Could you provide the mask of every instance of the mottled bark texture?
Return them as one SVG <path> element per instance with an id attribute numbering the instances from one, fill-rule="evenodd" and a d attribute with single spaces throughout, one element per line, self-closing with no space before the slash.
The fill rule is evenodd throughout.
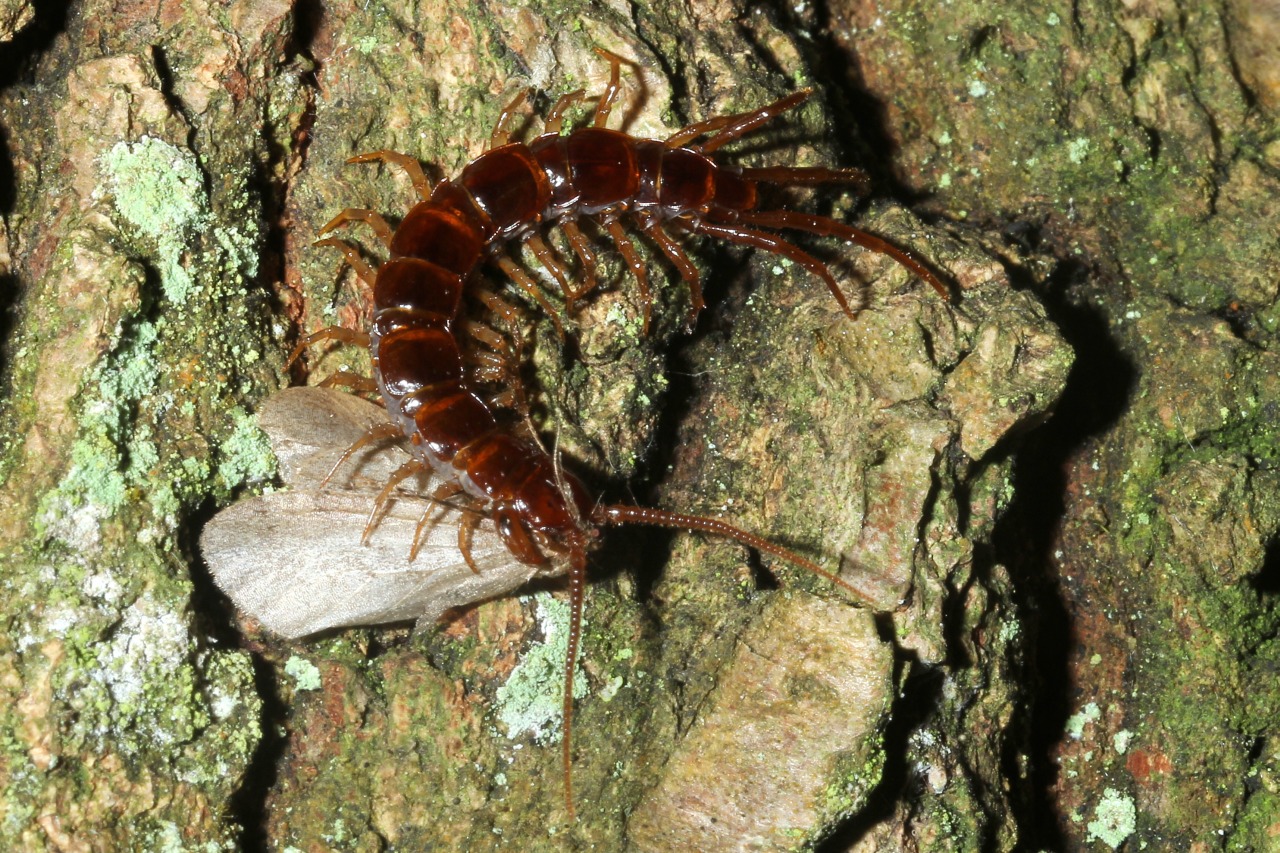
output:
<path id="1" fill-rule="evenodd" d="M 1265 848 L 1280 830 L 1277 772 L 1276 492 L 1278 216 L 1274 5 L 1241 3 L 1185 9 L 1171 3 L 754 5 L 734 4 L 162 2 L 52 7 L 3 45 L 4 214 L 5 358 L 0 523 L 0 847 L 29 850 L 210 849 L 800 849 Z M 344 206 L 402 213 L 413 191 L 396 169 L 343 164 L 352 153 L 387 148 L 410 153 L 445 178 L 483 150 L 498 112 L 520 87 L 533 87 L 539 111 L 565 90 L 600 91 L 608 71 L 595 46 L 635 59 L 619 114 L 632 134 L 654 136 L 706 115 L 744 110 L 802 86 L 816 97 L 730 157 L 741 162 L 863 165 L 875 180 L 867 203 L 833 191 L 784 195 L 780 203 L 831 212 L 927 256 L 957 290 L 951 306 L 888 259 L 815 240 L 867 309 L 847 320 L 819 282 L 773 257 L 702 243 L 693 252 L 712 301 L 692 337 L 682 334 L 688 296 L 659 255 L 650 264 L 659 296 L 652 330 L 642 333 L 634 284 L 604 239 L 604 286 L 576 310 L 564 353 L 542 311 L 529 308 L 540 422 L 578 471 L 615 499 L 723 516 L 843 571 L 874 605 L 860 610 L 827 583 L 707 537 L 610 530 L 595 554 L 574 745 L 578 822 L 565 819 L 558 748 L 562 595 L 502 599 L 459 614 L 423 638 L 402 629 L 358 629 L 287 643 L 238 618 L 209 582 L 194 542 L 211 511 L 271 481 L 275 464 L 251 413 L 275 387 L 368 365 L 362 352 L 322 348 L 287 375 L 283 358 L 300 332 L 335 323 L 359 328 L 368 298 L 313 240 Z M 357 227 L 349 235 L 377 259 L 378 243 Z"/>

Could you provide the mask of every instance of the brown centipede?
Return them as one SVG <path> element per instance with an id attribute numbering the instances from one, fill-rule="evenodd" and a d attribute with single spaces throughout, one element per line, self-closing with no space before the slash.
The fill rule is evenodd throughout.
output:
<path id="1" fill-rule="evenodd" d="M 599 51 L 610 63 L 609 84 L 597 102 L 591 126 L 561 134 L 566 111 L 585 94 L 580 90 L 561 96 L 547 114 L 543 132 L 529 143 L 510 141 L 510 119 L 528 97 L 524 92 L 505 107 L 495 125 L 488 150 L 466 166 L 456 178 L 431 186 L 417 160 L 387 149 L 353 157 L 349 162 L 383 162 L 404 168 L 421 198 L 394 230 L 377 212 L 347 208 L 322 229 L 322 235 L 347 222 L 369 224 L 386 245 L 390 256 L 375 271 L 352 245 L 329 237 L 316 243 L 337 248 L 373 294 L 373 317 L 368 333 L 334 326 L 304 337 L 294 354 L 325 339 L 369 346 L 374 378 L 346 383 L 381 395 L 391 421 L 371 427 L 342 458 L 376 441 L 407 436 L 413 457 L 394 472 L 375 499 L 366 537 L 399 483 L 427 470 L 442 481 L 430 497 L 435 501 L 461 501 L 473 510 L 458 522 L 458 552 L 475 573 L 482 572 L 472 553 L 477 527 L 486 517 L 511 555 L 525 566 L 567 572 L 570 616 L 563 713 L 563 768 L 566 809 L 574 814 L 571 772 L 572 680 L 579 648 L 588 552 L 604 526 L 642 523 L 720 535 L 796 565 L 856 593 L 850 585 L 806 558 L 718 519 L 629 505 L 598 504 L 578 477 L 562 469 L 529 428 L 519 375 L 520 349 L 490 326 L 464 321 L 463 297 L 470 294 L 491 314 L 511 324 L 519 312 L 501 296 L 476 283 L 478 267 L 490 260 L 548 313 L 564 336 L 554 310 L 531 276 L 502 250 L 523 242 L 556 280 L 569 307 L 596 288 L 597 259 L 577 221 L 591 219 L 614 241 L 637 284 L 647 330 L 653 305 L 647 269 L 623 226 L 630 222 L 660 249 L 690 289 L 690 319 L 704 308 L 698 270 L 669 230 L 708 236 L 782 255 L 823 280 L 846 315 L 855 314 L 826 264 L 774 232 L 780 228 L 841 239 L 890 257 L 947 296 L 947 287 L 916 255 L 837 220 L 799 211 L 759 208 L 759 185 L 789 186 L 861 181 L 860 170 L 793 166 L 742 168 L 717 163 L 710 155 L 804 102 L 811 94 L 805 89 L 749 112 L 718 116 L 690 124 L 663 140 L 634 137 L 606 126 L 620 91 L 620 57 Z M 568 271 L 541 237 L 541 228 L 553 225 L 561 228 L 578 261 L 585 283 L 574 288 Z M 499 409 L 525 412 L 524 421 Z"/>

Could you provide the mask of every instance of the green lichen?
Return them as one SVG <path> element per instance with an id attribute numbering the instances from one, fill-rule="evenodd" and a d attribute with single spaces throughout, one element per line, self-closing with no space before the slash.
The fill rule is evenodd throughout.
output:
<path id="1" fill-rule="evenodd" d="M 217 468 L 217 474 L 225 483 L 234 485 L 243 482 L 261 482 L 276 474 L 277 460 L 266 434 L 258 427 L 256 419 L 248 414 L 243 408 L 235 406 L 227 413 L 232 425 L 230 434 L 221 442 L 222 457 Z"/>
<path id="2" fill-rule="evenodd" d="M 1090 702 L 1079 712 L 1071 716 L 1067 721 L 1065 728 L 1068 735 L 1072 738 L 1078 740 L 1082 738 L 1085 725 L 1097 722 L 1101 717 L 1101 710 L 1096 703 Z"/>
<path id="3" fill-rule="evenodd" d="M 1086 825 L 1089 840 L 1100 840 L 1115 850 L 1136 830 L 1136 808 L 1132 798 L 1112 788 L 1106 788 L 1095 810 L 1095 818 Z"/>
<path id="4" fill-rule="evenodd" d="M 294 679 L 295 688 L 300 691 L 312 691 L 320 689 L 322 682 L 321 675 L 317 667 L 307 659 L 297 656 L 291 656 L 285 664 L 283 671 Z"/>
<path id="5" fill-rule="evenodd" d="M 820 827 L 834 826 L 841 817 L 852 814 L 864 804 L 867 793 L 880 781 L 886 757 L 879 738 L 868 738 L 868 743 L 875 745 L 863 753 L 848 753 L 840 756 L 837 760 L 829 782 L 824 790 L 822 808 L 823 818 L 815 823 Z"/>
<path id="6" fill-rule="evenodd" d="M 79 434 L 71 452 L 71 465 L 59 485 L 44 498 L 38 518 L 51 534 L 74 548 L 93 548 L 97 541 L 97 522 L 114 515 L 125 503 L 130 489 L 142 484 L 158 457 L 146 434 L 130 431 L 131 414 L 136 403 L 154 390 L 159 373 L 154 351 L 158 333 L 156 325 L 142 321 L 124 335 L 115 354 L 100 365 L 87 385 L 94 390 L 83 405 Z"/>
<path id="7" fill-rule="evenodd" d="M 119 142 L 104 155 L 101 162 L 102 170 L 120 216 L 154 247 L 162 285 L 169 300 L 179 305 L 185 302 L 195 283 L 182 257 L 194 235 L 209 223 L 208 199 L 204 189 L 203 176 L 193 154 L 159 139 L 145 136 L 135 143 Z"/>
<path id="8" fill-rule="evenodd" d="M 537 615 L 545 641 L 532 645 L 495 695 L 495 715 L 502 723 L 510 739 L 529 733 L 540 743 L 556 743 L 560 739 L 563 707 L 563 672 L 567 651 L 570 606 L 546 593 L 539 593 L 533 597 L 537 604 Z M 587 692 L 587 680 L 581 668 L 581 656 L 574 674 L 573 693 L 575 698 L 583 698 Z"/>

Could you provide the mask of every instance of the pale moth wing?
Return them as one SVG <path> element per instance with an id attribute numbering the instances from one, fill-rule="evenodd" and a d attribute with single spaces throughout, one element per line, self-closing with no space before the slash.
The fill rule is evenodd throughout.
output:
<path id="1" fill-rule="evenodd" d="M 386 421 L 386 410 L 351 395 L 330 389 L 297 386 L 281 391 L 264 402 L 258 421 L 272 442 L 287 490 L 244 499 L 217 514 L 206 526 L 199 544 L 215 581 L 239 609 L 277 635 L 291 639 L 334 628 L 417 620 L 419 627 L 429 626 L 449 609 L 500 596 L 526 584 L 536 569 L 514 560 L 487 520 L 475 530 L 470 551 L 481 572 L 473 572 L 460 554 L 457 535 L 464 511 L 420 497 L 431 489 L 424 476 L 409 481 L 380 518 L 366 546 L 360 542 L 375 497 L 389 476 L 408 456 L 393 442 L 354 455 L 322 489 L 320 483 L 346 449 L 372 425 Z M 408 561 L 417 525 L 425 513 L 429 517 L 415 560 Z"/>

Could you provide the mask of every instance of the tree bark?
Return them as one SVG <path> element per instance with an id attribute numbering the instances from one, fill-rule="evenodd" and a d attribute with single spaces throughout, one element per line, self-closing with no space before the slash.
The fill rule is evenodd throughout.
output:
<path id="1" fill-rule="evenodd" d="M 1280 814 L 1272 784 L 1275 650 L 1276 151 L 1266 8 L 1178 10 L 1162 5 L 950 7 L 849 3 L 782 11 L 731 3 L 560 4 L 74 3 L 33 23 L 5 48 L 29 62 L 0 100 L 12 176 L 3 198 L 13 318 L 5 343 L 3 563 L 1 839 L 11 849 L 566 849 L 1014 849 L 1166 842 L 1264 846 Z M 347 157 L 386 148 L 420 158 L 433 179 L 450 178 L 485 149 L 497 115 L 522 87 L 537 92 L 526 136 L 560 93 L 603 90 L 609 68 L 593 47 L 633 60 L 615 118 L 631 134 L 661 138 L 691 120 L 750 109 L 803 86 L 816 95 L 725 162 L 861 165 L 876 187 L 866 204 L 827 190 L 781 197 L 786 207 L 823 210 L 924 255 L 956 289 L 951 305 L 887 258 L 815 240 L 865 310 L 851 322 L 819 281 L 776 257 L 703 242 L 691 247 L 712 303 L 687 337 L 688 294 L 657 251 L 643 244 L 657 303 L 646 334 L 635 286 L 608 240 L 599 240 L 602 285 L 569 315 L 567 349 L 537 305 L 531 368 L 542 430 L 608 499 L 720 516 L 841 570 L 871 605 L 859 608 L 829 583 L 708 537 L 608 529 L 594 555 L 573 759 L 578 821 L 565 814 L 557 732 L 561 677 L 555 661 L 538 677 L 564 596 L 506 597 L 462 612 L 425 637 L 382 627 L 285 642 L 236 617 L 205 573 L 195 539 L 215 508 L 270 481 L 275 461 L 251 414 L 275 388 L 369 365 L 358 348 L 321 349 L 289 374 L 284 359 L 299 335 L 333 323 L 361 329 L 369 299 L 318 240 L 323 224 L 348 206 L 401 216 L 415 196 L 406 176 Z M 379 242 L 355 227 L 341 234 L 377 262 Z M 519 304 L 515 288 L 488 269 L 480 280 Z"/>

